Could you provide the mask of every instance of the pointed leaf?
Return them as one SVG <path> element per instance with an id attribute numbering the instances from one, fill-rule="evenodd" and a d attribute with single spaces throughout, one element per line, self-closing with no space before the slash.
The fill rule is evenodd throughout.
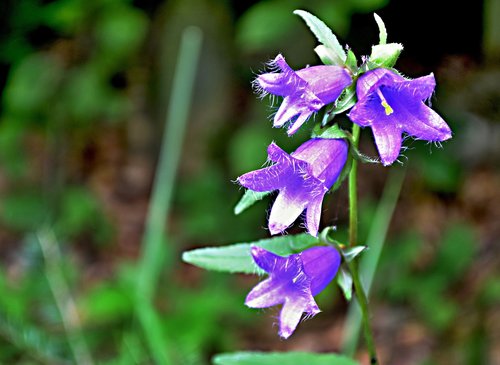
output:
<path id="1" fill-rule="evenodd" d="M 374 12 L 374 17 L 379 29 L 379 44 L 382 45 L 386 44 L 387 40 L 387 31 L 384 23 L 380 16 L 379 16 L 375 13 Z"/>
<path id="2" fill-rule="evenodd" d="M 367 246 L 355 246 L 346 249 L 342 251 L 343 256 L 345 260 L 349 262 L 351 261 L 360 254 L 367 249 Z"/>
<path id="3" fill-rule="evenodd" d="M 301 10 L 295 10 L 294 14 L 298 15 L 305 21 L 307 25 L 316 37 L 320 43 L 321 43 L 327 48 L 331 50 L 334 58 L 334 64 L 343 65 L 346 59 L 346 55 L 336 36 L 333 33 L 329 27 L 323 22 L 315 16 L 305 11 Z"/>
<path id="4" fill-rule="evenodd" d="M 325 65 L 337 65 L 338 63 L 338 58 L 333 51 L 329 48 L 328 48 L 321 44 L 321 45 L 316 46 L 314 50 L 318 56 Z"/>
<path id="5" fill-rule="evenodd" d="M 341 268 L 338 275 L 337 276 L 337 283 L 341 289 L 347 301 L 350 301 L 352 298 L 352 294 L 353 280 L 351 275 L 348 271 L 343 268 Z"/>
<path id="6" fill-rule="evenodd" d="M 307 364 L 308 365 L 359 365 L 359 363 L 354 360 L 344 356 L 332 353 L 326 354 L 299 352 L 288 352 L 284 353 L 272 352 L 268 353 L 256 352 L 240 352 L 236 353 L 220 354 L 215 356 L 212 360 L 213 365 L 291 365 Z"/>
<path id="7" fill-rule="evenodd" d="M 250 190 L 246 190 L 244 194 L 234 208 L 234 214 L 237 215 L 241 214 L 244 211 L 258 201 L 270 193 L 271 192 L 257 192 Z"/>
<path id="8" fill-rule="evenodd" d="M 264 273 L 255 264 L 250 253 L 250 249 L 251 245 L 256 245 L 279 255 L 284 256 L 300 252 L 319 243 L 318 239 L 305 233 L 297 235 L 279 236 L 248 243 L 240 243 L 226 246 L 202 248 L 184 252 L 182 256 L 183 261 L 205 269 L 233 273 L 247 273 L 251 274 L 258 273 Z"/>

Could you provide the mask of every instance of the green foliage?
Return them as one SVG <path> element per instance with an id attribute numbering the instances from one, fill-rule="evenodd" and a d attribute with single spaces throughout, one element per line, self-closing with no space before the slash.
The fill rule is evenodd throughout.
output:
<path id="1" fill-rule="evenodd" d="M 270 193 L 268 192 L 257 192 L 250 190 L 246 190 L 244 194 L 234 208 L 234 214 L 237 215 L 241 214 L 244 211 L 258 201 L 262 199 Z"/>
<path id="2" fill-rule="evenodd" d="M 250 251 L 252 245 L 258 246 L 282 256 L 285 256 L 302 251 L 319 243 L 318 239 L 309 235 L 304 233 L 299 235 L 279 236 L 272 238 L 249 243 L 241 243 L 219 247 L 210 247 L 184 252 L 182 258 L 185 262 L 210 270 L 234 273 L 238 272 L 250 274 L 263 273 L 263 271 L 257 267 L 252 258 Z"/>
<path id="3" fill-rule="evenodd" d="M 327 53 L 332 56 L 331 64 L 338 65 L 343 65 L 347 57 L 345 52 L 339 42 L 337 38 L 333 33 L 330 28 L 319 19 L 313 15 L 305 11 L 301 10 L 295 10 L 294 14 L 298 15 L 305 21 L 307 25 L 316 37 L 320 43 L 324 45 L 330 53 Z"/>
<path id="4" fill-rule="evenodd" d="M 384 281 L 384 286 L 393 300 L 402 300 L 414 296 L 413 306 L 422 317 L 426 321 L 437 331 L 442 331 L 449 327 L 457 317 L 459 310 L 459 305 L 447 294 L 448 290 L 462 278 L 472 262 L 475 252 L 474 233 L 470 226 L 459 224 L 453 224 L 447 227 L 438 247 L 432 262 L 422 272 L 415 272 L 415 263 L 423 244 L 421 238 L 414 233 L 399 239 L 397 245 L 393 245 L 383 253 L 382 266 L 386 273 L 384 277 L 393 279 Z"/>
<path id="5" fill-rule="evenodd" d="M 276 365 L 274 364 L 288 365 L 304 364 L 313 365 L 329 365 L 333 364 L 338 365 L 355 365 L 359 363 L 349 358 L 335 354 L 320 354 L 301 352 L 273 353 L 245 352 L 238 353 L 216 355 L 213 359 L 213 365 Z"/>

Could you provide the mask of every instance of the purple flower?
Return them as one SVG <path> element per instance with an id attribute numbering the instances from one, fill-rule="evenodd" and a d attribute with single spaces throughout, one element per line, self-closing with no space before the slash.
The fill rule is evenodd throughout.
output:
<path id="1" fill-rule="evenodd" d="M 265 308 L 283 303 L 279 321 L 279 335 L 286 339 L 293 333 L 304 312 L 308 316 L 313 316 L 320 311 L 313 297 L 322 291 L 336 275 L 340 264 L 340 254 L 332 247 L 324 246 L 310 248 L 298 254 L 293 254 L 287 257 L 282 257 L 256 246 L 252 246 L 251 253 L 256 264 L 270 275 L 267 279 L 261 282 L 251 290 L 246 299 L 245 304 L 252 308 Z"/>
<path id="2" fill-rule="evenodd" d="M 352 79 L 349 73 L 345 68 L 337 66 L 314 66 L 295 71 L 288 65 L 282 55 L 278 55 L 272 62 L 271 65 L 278 68 L 282 72 L 276 73 L 266 73 L 257 77 L 256 83 L 265 95 L 267 93 L 284 97 L 283 102 L 274 117 L 274 127 L 280 127 L 296 116 L 296 120 L 292 122 L 287 132 L 290 135 L 296 132 L 300 127 L 313 113 L 318 111 L 325 105 L 334 102 L 340 95 L 345 88 L 351 84 Z"/>
<path id="3" fill-rule="evenodd" d="M 387 69 L 380 68 L 365 73 L 357 81 L 357 93 L 358 101 L 349 114 L 349 118 L 354 122 L 363 127 L 370 126 L 383 164 L 390 165 L 396 160 L 400 152 L 402 141 L 402 133 L 405 132 L 416 138 L 429 141 L 443 141 L 451 138 L 451 130 L 444 120 L 423 102 L 430 98 L 435 88 L 435 80 L 433 74 L 412 80 L 408 80 Z"/>
<path id="4" fill-rule="evenodd" d="M 311 235 L 317 236 L 319 225 L 323 197 L 336 181 L 346 161 L 348 149 L 347 143 L 341 139 L 327 139 L 315 138 L 303 143 L 295 152 L 288 154 L 272 142 L 268 148 L 268 159 L 275 164 L 265 168 L 247 173 L 239 177 L 237 181 L 243 186 L 253 191 L 262 192 L 280 190 L 271 210 L 269 218 L 269 229 L 272 234 L 280 233 L 293 223 L 302 212 L 306 209 L 306 227 Z"/>

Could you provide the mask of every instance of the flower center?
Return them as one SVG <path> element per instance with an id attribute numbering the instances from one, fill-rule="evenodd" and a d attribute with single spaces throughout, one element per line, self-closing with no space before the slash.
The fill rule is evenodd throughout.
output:
<path id="1" fill-rule="evenodd" d="M 381 89 L 377 89 L 377 93 L 381 100 L 381 104 L 383 107 L 387 116 L 392 114 L 394 111 L 387 101 L 386 99 L 380 90 Z"/>

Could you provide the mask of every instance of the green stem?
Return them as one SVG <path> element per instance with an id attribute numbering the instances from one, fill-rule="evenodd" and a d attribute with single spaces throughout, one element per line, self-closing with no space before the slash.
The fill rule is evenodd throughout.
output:
<path id="1" fill-rule="evenodd" d="M 358 161 L 353 157 L 352 166 L 349 175 L 349 215 L 349 244 L 351 247 L 357 245 L 358 223 L 358 210 L 357 187 L 357 167 Z M 357 124 L 353 124 L 352 133 L 352 141 L 353 147 L 357 148 L 358 147 L 360 132 L 360 128 Z"/>
<path id="2" fill-rule="evenodd" d="M 362 314 L 365 341 L 371 360 L 371 364 L 378 364 L 376 350 L 370 320 L 370 314 L 367 297 L 362 286 L 356 262 L 347 262 L 347 264 L 352 276 L 354 286 L 355 294 L 359 303 Z M 351 170 L 349 174 L 349 206 L 350 210 L 349 223 L 349 245 L 352 247 L 358 245 L 358 210 L 357 187 L 357 163 L 356 159 L 353 159 Z M 358 125 L 354 124 L 352 130 L 353 139 L 352 137 L 353 148 L 357 148 L 359 143 L 360 129 Z"/>
<path id="3" fill-rule="evenodd" d="M 378 361 L 374 339 L 370 321 L 370 313 L 368 305 L 368 301 L 367 296 L 363 287 L 361 283 L 360 276 L 358 271 L 356 262 L 352 261 L 347 263 L 347 264 L 352 276 L 354 288 L 357 300 L 362 313 L 362 320 L 365 340 L 372 364 L 377 365 Z"/>

